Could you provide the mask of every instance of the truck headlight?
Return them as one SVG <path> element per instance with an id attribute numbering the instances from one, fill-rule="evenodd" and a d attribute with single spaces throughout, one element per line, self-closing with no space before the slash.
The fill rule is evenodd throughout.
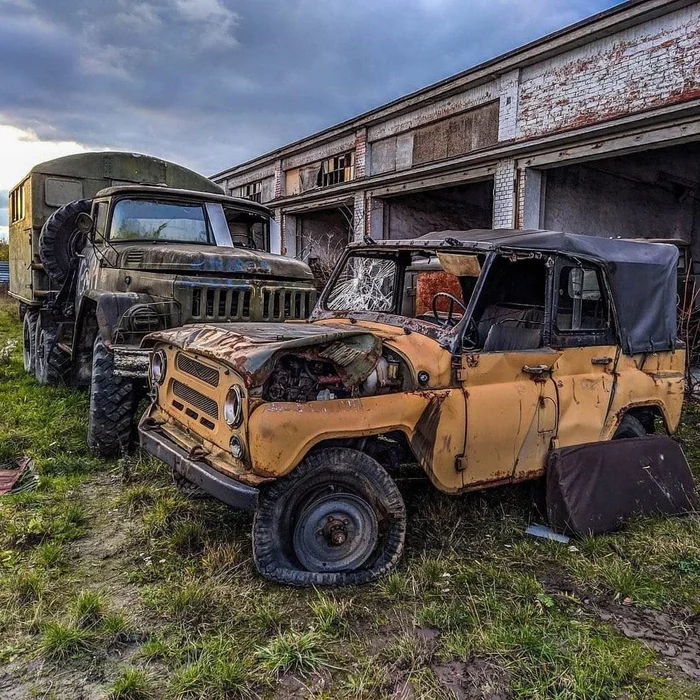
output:
<path id="1" fill-rule="evenodd" d="M 161 349 L 152 354 L 150 368 L 151 379 L 154 384 L 160 385 L 164 381 L 167 366 L 167 362 L 165 354 Z"/>
<path id="2" fill-rule="evenodd" d="M 225 399 L 223 412 L 226 423 L 230 426 L 235 428 L 241 424 L 243 416 L 243 393 L 239 385 L 234 385 L 229 390 Z"/>

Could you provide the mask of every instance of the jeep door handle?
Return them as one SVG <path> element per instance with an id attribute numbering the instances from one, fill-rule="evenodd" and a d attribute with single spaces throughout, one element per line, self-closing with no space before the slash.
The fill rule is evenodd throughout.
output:
<path id="1" fill-rule="evenodd" d="M 546 365 L 531 366 L 525 365 L 522 368 L 523 373 L 539 376 L 547 372 L 551 371 L 551 367 Z"/>
<path id="2" fill-rule="evenodd" d="M 603 356 L 601 357 L 596 357 L 591 359 L 591 365 L 607 365 L 612 363 L 613 359 L 608 356 Z"/>

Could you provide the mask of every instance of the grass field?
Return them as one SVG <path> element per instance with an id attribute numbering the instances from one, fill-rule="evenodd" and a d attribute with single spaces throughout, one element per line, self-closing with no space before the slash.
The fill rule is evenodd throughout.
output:
<path id="1" fill-rule="evenodd" d="M 37 490 L 0 498 L 0 698 L 401 698 L 700 698 L 700 517 L 641 520 L 615 534 L 564 545 L 526 537 L 522 531 L 535 516 L 525 487 L 510 487 L 454 498 L 441 496 L 419 481 L 402 486 L 410 516 L 406 555 L 397 572 L 373 586 L 327 591 L 288 589 L 268 584 L 256 575 L 251 559 L 250 518 L 210 500 L 186 500 L 173 486 L 164 466 L 137 455 L 110 463 L 90 457 L 85 444 L 87 396 L 65 388 L 40 387 L 21 370 L 20 327 L 13 304 L 0 303 L 0 463 L 22 454 L 31 455 L 41 479 Z M 700 471 L 700 405 L 688 404 L 679 437 L 698 478 Z M 2 363 L 2 348 L 16 340 L 9 362 Z"/>

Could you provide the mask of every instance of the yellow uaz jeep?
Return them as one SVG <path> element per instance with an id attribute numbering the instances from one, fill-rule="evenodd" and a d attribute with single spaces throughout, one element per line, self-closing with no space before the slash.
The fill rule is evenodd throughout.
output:
<path id="1" fill-rule="evenodd" d="M 232 506 L 255 511 L 253 544 L 256 567 L 269 579 L 295 585 L 333 585 L 365 582 L 393 569 L 402 553 L 406 523 L 404 503 L 391 475 L 393 463 L 416 461 L 436 488 L 449 494 L 541 477 L 552 449 L 644 435 L 660 419 L 669 433 L 678 427 L 684 388 L 684 352 L 676 342 L 676 247 L 552 232 L 503 230 L 432 233 L 414 240 L 355 243 L 348 247 L 308 322 L 278 324 L 242 323 L 183 327 L 150 335 L 153 403 L 139 425 L 142 448 L 171 464 L 176 473 Z"/>

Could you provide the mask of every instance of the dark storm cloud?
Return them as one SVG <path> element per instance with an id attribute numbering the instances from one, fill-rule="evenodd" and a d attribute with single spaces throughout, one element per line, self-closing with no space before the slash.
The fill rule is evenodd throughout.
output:
<path id="1" fill-rule="evenodd" d="M 320 4 L 315 0 L 153 0 L 147 3 L 134 0 L 0 0 L 0 122 L 35 130 L 41 139 L 72 140 L 91 146 L 106 145 L 160 155 L 212 173 L 414 90 L 614 4 L 613 0 L 477 0 L 400 0 L 342 2 L 335 0 Z"/>

